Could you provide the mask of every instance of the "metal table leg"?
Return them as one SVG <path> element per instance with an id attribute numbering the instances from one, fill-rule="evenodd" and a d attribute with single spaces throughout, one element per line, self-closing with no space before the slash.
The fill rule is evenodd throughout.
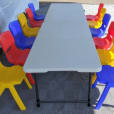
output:
<path id="1" fill-rule="evenodd" d="M 40 103 L 39 92 L 38 87 L 37 78 L 36 74 L 34 74 L 35 86 L 36 98 L 37 107 L 40 107 Z"/>
<path id="2" fill-rule="evenodd" d="M 92 76 L 91 78 L 91 73 L 89 73 L 89 78 L 88 91 L 88 104 L 89 108 L 91 105 L 91 90 L 92 84 L 91 80 Z"/>
<path id="3" fill-rule="evenodd" d="M 40 107 L 40 103 L 42 102 L 43 103 L 84 103 L 88 101 L 88 105 L 90 108 L 91 104 L 91 86 L 92 88 L 91 79 L 91 73 L 89 73 L 89 78 L 88 91 L 88 100 L 87 101 L 85 100 L 81 100 L 69 101 L 40 101 L 39 94 L 38 85 L 37 81 L 37 77 L 35 73 L 34 75 L 35 83 L 35 85 L 36 99 L 37 107 Z"/>

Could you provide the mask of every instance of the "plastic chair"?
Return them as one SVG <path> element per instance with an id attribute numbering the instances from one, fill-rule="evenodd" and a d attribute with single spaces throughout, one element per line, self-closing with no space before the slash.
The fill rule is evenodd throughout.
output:
<path id="1" fill-rule="evenodd" d="M 38 32 L 40 29 L 40 27 L 36 27 L 32 28 L 28 26 L 27 19 L 25 15 L 23 14 L 25 13 L 22 13 L 18 15 L 18 19 L 21 26 L 23 32 L 25 36 L 30 37 L 35 37 L 38 33 Z"/>
<path id="2" fill-rule="evenodd" d="M 104 6 L 104 4 L 102 3 L 99 4 L 98 13 L 95 15 L 86 15 L 86 19 L 89 21 L 97 21 L 100 15 L 101 11 L 101 10 Z"/>
<path id="3" fill-rule="evenodd" d="M 32 11 L 34 18 L 36 21 L 44 20 L 45 16 L 46 15 L 37 15 L 34 7 L 33 3 L 29 3 L 28 6 Z"/>
<path id="4" fill-rule="evenodd" d="M 10 22 L 9 27 L 10 30 L 15 40 L 15 43 L 18 48 L 23 49 L 31 48 L 34 42 L 35 38 L 36 37 L 29 37 L 29 38 L 24 35 L 22 31 L 21 27 L 19 23 L 19 21 L 15 20 L 17 21 Z"/>
<path id="5" fill-rule="evenodd" d="M 111 17 L 110 14 L 105 14 L 103 20 L 102 26 L 101 27 L 97 29 L 93 28 L 90 28 L 90 30 L 93 38 L 94 37 L 102 37 L 104 35 L 109 23 Z"/>
<path id="6" fill-rule="evenodd" d="M 111 22 L 108 32 L 109 32 L 105 38 L 101 38 L 97 37 L 94 38 L 94 42 L 97 49 L 102 49 L 107 50 L 111 48 L 113 44 L 114 30 L 114 21 L 112 22 Z"/>
<path id="7" fill-rule="evenodd" d="M 33 27 L 41 27 L 43 22 L 43 20 L 37 21 L 34 19 L 32 11 L 30 8 L 26 8 L 25 11 L 29 20 L 30 25 Z"/>
<path id="8" fill-rule="evenodd" d="M 107 9 L 103 8 L 102 7 L 99 19 L 96 21 L 88 21 L 88 24 L 90 28 L 96 28 L 97 29 L 101 27 L 103 18 L 106 12 L 106 10 Z"/>
<path id="9" fill-rule="evenodd" d="M 3 66 L 0 62 L 0 75 L 1 73 L 0 80 L 0 96 L 2 95 L 5 90 L 6 89 L 8 88 L 17 104 L 21 111 L 22 109 L 22 111 L 26 110 L 26 108 L 18 94 L 15 88 L 15 85 L 19 85 L 24 81 L 25 81 L 29 89 L 32 89 L 32 87 L 25 75 L 25 74 L 21 66 L 17 66 L 7 67 Z"/>
<path id="10" fill-rule="evenodd" d="M 4 52 L 8 60 L 8 62 L 12 63 L 10 64 L 18 65 L 22 65 L 23 66 L 26 60 L 29 53 L 30 49 L 21 50 L 16 47 L 15 42 L 13 36 L 10 31 L 5 31 L 7 32 L 2 32 L 4 33 L 0 34 L 0 45 L 1 45 Z M 27 76 L 31 83 L 32 84 L 34 84 L 35 83 L 33 77 L 32 79 L 32 75 L 29 73 L 27 73 Z"/>
<path id="11" fill-rule="evenodd" d="M 111 87 L 114 87 L 114 67 L 108 66 L 109 65 L 105 65 L 103 66 L 102 67 L 102 71 L 96 73 L 97 77 L 96 81 L 95 82 L 92 87 L 95 88 L 97 84 L 97 82 L 101 83 L 106 85 L 102 94 L 96 106 L 96 109 L 100 109 L 109 91 Z"/>
<path id="12" fill-rule="evenodd" d="M 104 38 L 94 38 L 94 42 L 97 49 L 101 49 L 108 50 L 112 47 L 113 43 L 112 36 L 110 35 L 108 35 Z"/>

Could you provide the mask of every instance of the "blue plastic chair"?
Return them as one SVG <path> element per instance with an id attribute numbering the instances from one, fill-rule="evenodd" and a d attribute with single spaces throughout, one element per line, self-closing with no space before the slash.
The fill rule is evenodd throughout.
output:
<path id="1" fill-rule="evenodd" d="M 97 82 L 98 82 L 102 83 L 106 85 L 102 94 L 96 106 L 96 109 L 100 109 L 100 108 L 102 105 L 111 87 L 114 87 L 114 67 L 112 67 L 108 65 L 104 65 L 103 67 L 102 65 L 102 71 L 101 71 L 97 73 L 96 74 L 97 77 L 95 82 L 94 83 L 92 87 L 95 88 L 97 84 Z"/>
<path id="2" fill-rule="evenodd" d="M 23 32 L 22 31 L 21 27 L 18 20 L 12 22 L 10 22 L 9 27 L 9 28 L 15 40 L 15 43 L 18 48 L 23 49 L 31 48 L 35 39 L 35 37 L 28 37 L 24 36 Z"/>
<path id="3" fill-rule="evenodd" d="M 37 15 L 34 7 L 33 3 L 29 3 L 28 6 L 32 11 L 33 15 L 35 20 L 39 21 L 40 20 L 44 20 L 45 16 L 46 15 Z"/>
<path id="4" fill-rule="evenodd" d="M 95 37 L 102 37 L 104 35 L 109 23 L 111 16 L 110 14 L 105 14 L 103 19 L 103 23 L 101 27 L 99 29 L 91 28 L 90 29 L 93 39 Z"/>

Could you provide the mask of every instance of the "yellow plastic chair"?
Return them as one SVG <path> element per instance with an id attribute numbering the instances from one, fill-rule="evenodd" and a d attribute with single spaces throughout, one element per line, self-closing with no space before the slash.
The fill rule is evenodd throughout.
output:
<path id="1" fill-rule="evenodd" d="M 15 88 L 15 85 L 18 85 L 22 83 L 22 81 L 25 81 L 29 89 L 32 89 L 32 87 L 27 78 L 21 66 L 13 66 L 9 67 L 3 66 L 1 62 L 0 63 L 0 96 L 2 95 L 6 88 L 8 88 L 10 91 L 17 104 L 21 111 L 22 109 L 22 111 L 26 110 L 26 108 L 18 94 Z"/>
<path id="2" fill-rule="evenodd" d="M 101 27 L 102 25 L 102 21 L 104 16 L 106 12 L 106 8 L 102 8 L 101 11 L 99 19 L 96 21 L 88 21 L 88 24 L 90 28 L 96 28 L 97 29 Z"/>
<path id="3" fill-rule="evenodd" d="M 99 49 L 97 49 L 97 52 L 98 54 L 102 65 L 109 65 L 113 67 L 114 67 L 114 44 L 111 49 L 107 50 Z M 96 78 L 96 73 L 94 73 L 94 75 L 92 77 L 92 84 L 95 82 Z"/>
<path id="4" fill-rule="evenodd" d="M 40 29 L 40 27 L 35 27 L 33 28 L 29 27 L 28 22 L 27 24 L 27 19 L 24 13 L 22 13 L 18 15 L 18 19 L 21 26 L 23 32 L 25 36 L 30 37 L 35 36 L 33 37 L 37 36 L 38 32 Z"/>

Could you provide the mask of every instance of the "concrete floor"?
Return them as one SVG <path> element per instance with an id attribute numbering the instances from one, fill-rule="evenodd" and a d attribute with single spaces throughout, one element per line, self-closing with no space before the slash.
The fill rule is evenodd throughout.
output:
<path id="1" fill-rule="evenodd" d="M 0 114 L 10 114 L 8 113 L 15 114 L 114 114 L 114 98 L 113 100 L 114 94 L 114 89 L 112 88 L 109 92 L 109 93 L 101 109 L 98 111 L 94 109 L 95 105 L 99 98 L 104 88 L 104 85 L 98 85 L 97 88 L 93 89 L 92 90 L 91 98 L 92 100 L 92 107 L 88 107 L 86 103 L 80 104 L 81 103 L 75 104 L 41 104 L 41 107 L 39 108 L 36 107 L 35 96 L 35 90 L 34 85 L 32 90 L 30 90 L 26 87 L 25 83 L 20 84 L 22 85 L 16 86 L 16 88 L 19 94 L 27 108 L 27 110 L 23 112 L 21 112 L 18 108 L 9 91 L 7 89 L 0 98 Z M 87 73 L 69 72 L 49 72 L 45 74 L 41 74 L 37 75 L 38 77 L 39 90 L 40 94 L 40 99 L 43 100 L 68 100 L 83 99 L 87 99 L 88 89 L 88 75 Z M 40 12 L 41 14 L 45 14 L 48 9 L 48 4 L 41 4 L 41 8 Z"/>

